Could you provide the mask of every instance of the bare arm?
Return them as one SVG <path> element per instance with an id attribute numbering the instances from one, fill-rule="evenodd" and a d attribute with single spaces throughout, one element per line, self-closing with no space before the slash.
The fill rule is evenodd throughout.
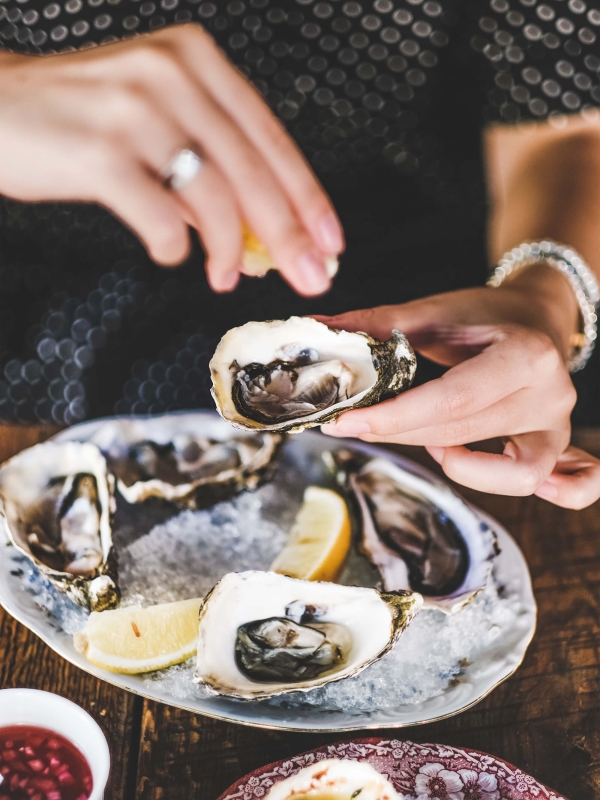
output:
<path id="1" fill-rule="evenodd" d="M 520 242 L 548 237 L 573 245 L 600 279 L 600 111 L 584 116 L 564 117 L 551 124 L 529 124 L 512 127 L 493 126 L 486 133 L 488 184 L 493 211 L 490 223 L 489 246 L 492 263 L 506 251 Z M 570 447 L 559 459 L 550 477 L 537 491 L 538 496 L 565 507 L 582 508 L 600 498 L 600 461 L 580 450 Z M 576 324 L 577 311 L 572 298 L 564 297 L 566 284 L 557 274 L 540 268 L 535 275 L 523 276 L 533 294 L 548 293 L 551 306 L 559 317 L 561 308 L 565 308 L 563 342 Z"/>

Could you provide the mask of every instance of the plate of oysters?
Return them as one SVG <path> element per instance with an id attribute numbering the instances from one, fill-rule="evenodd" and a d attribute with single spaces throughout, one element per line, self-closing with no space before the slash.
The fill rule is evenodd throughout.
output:
<path id="1" fill-rule="evenodd" d="M 288 320 L 252 322 L 225 334 L 210 363 L 216 411 L 179 412 L 160 416 L 111 418 L 82 423 L 13 457 L 0 468 L 0 603 L 65 659 L 100 678 L 148 698 L 221 719 L 270 728 L 331 731 L 414 725 L 457 714 L 480 700 L 519 667 L 535 629 L 536 608 L 526 561 L 510 535 L 495 521 L 462 499 L 448 484 L 419 465 L 384 448 L 326 437 L 310 430 L 348 410 L 386 400 L 409 387 L 417 365 L 414 353 L 400 331 L 383 343 L 361 333 L 338 332 L 314 320 L 293 317 Z"/>

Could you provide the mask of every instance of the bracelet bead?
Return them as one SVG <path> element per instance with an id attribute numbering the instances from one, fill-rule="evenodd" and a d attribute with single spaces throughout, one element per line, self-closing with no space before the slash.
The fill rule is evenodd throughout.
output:
<path id="1" fill-rule="evenodd" d="M 486 282 L 489 287 L 497 288 L 512 274 L 521 269 L 536 264 L 544 264 L 561 272 L 568 280 L 574 292 L 579 307 L 581 320 L 581 331 L 571 337 L 572 352 L 567 363 L 570 372 L 577 372 L 583 368 L 592 354 L 597 337 L 597 317 L 596 310 L 600 301 L 600 287 L 596 278 L 583 259 L 571 248 L 549 240 L 538 242 L 529 242 L 523 243 L 504 254 Z"/>

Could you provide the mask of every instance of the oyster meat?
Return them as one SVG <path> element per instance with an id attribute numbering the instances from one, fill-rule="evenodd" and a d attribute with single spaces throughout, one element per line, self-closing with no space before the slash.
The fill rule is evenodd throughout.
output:
<path id="1" fill-rule="evenodd" d="M 203 508 L 230 497 L 245 489 L 253 489 L 269 476 L 283 441 L 282 435 L 259 432 L 233 436 L 231 427 L 219 420 L 203 425 L 208 435 L 199 435 L 197 415 L 180 414 L 109 422 L 102 426 L 91 439 L 105 454 L 110 470 L 117 476 L 119 492 L 130 502 L 141 502 L 153 497 L 172 502 L 181 507 L 194 509 Z"/>
<path id="2" fill-rule="evenodd" d="M 449 613 L 459 610 L 474 598 L 487 584 L 491 577 L 493 561 L 498 552 L 496 538 L 487 524 L 456 494 L 442 482 L 429 481 L 382 457 L 371 458 L 357 452 L 339 451 L 328 455 L 335 463 L 339 478 L 351 491 L 358 503 L 362 523 L 361 548 L 379 570 L 384 590 L 412 589 L 423 595 L 425 605 Z"/>
<path id="3" fill-rule="evenodd" d="M 357 674 L 392 648 L 421 606 L 421 595 L 411 592 L 380 594 L 377 590 L 298 580 L 273 573 L 249 572 L 227 574 L 205 598 L 200 610 L 199 636 L 195 680 L 205 685 L 211 692 L 246 700 L 265 698 L 296 691 L 304 691 Z"/>
<path id="4" fill-rule="evenodd" d="M 59 590 L 87 609 L 99 611 L 117 606 L 119 601 L 115 556 L 112 548 L 111 515 L 113 508 L 113 481 L 107 470 L 105 459 L 94 444 L 69 442 L 62 443 L 47 442 L 24 451 L 8 461 L 0 470 L 0 515 L 9 540 L 37 566 Z"/>
<path id="5" fill-rule="evenodd" d="M 404 800 L 404 795 L 399 794 L 385 776 L 367 762 L 332 758 L 320 760 L 304 768 L 274 785 L 266 795 L 265 800 Z"/>
<path id="6" fill-rule="evenodd" d="M 296 432 L 334 420 L 344 411 L 373 404 L 397 394 L 410 386 L 416 369 L 416 358 L 405 336 L 398 331 L 393 331 L 391 339 L 383 343 L 365 334 L 334 330 L 314 319 L 293 317 L 286 320 L 248 323 L 225 334 L 218 346 L 210 363 L 214 397 L 219 413 L 238 428 Z"/>

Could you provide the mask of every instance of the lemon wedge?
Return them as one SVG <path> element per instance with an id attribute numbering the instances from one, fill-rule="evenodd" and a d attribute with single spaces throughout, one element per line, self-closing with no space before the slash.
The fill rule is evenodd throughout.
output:
<path id="1" fill-rule="evenodd" d="M 243 249 L 243 271 L 245 275 L 259 277 L 263 276 L 271 269 L 278 269 L 264 244 L 260 241 L 245 222 L 242 227 Z M 336 274 L 338 270 L 338 259 L 334 256 L 326 256 L 325 259 L 326 270 L 329 278 L 333 278 Z"/>
<path id="2" fill-rule="evenodd" d="M 346 501 L 334 491 L 310 485 L 305 491 L 302 505 L 297 516 L 288 542 L 271 566 L 271 570 L 287 576 L 306 580 L 333 581 L 339 572 L 349 550 L 351 541 L 351 525 Z"/>
<path id="3" fill-rule="evenodd" d="M 74 647 L 93 664 L 113 672 L 133 674 L 161 669 L 184 661 L 194 654 L 197 647 L 199 610 L 202 599 L 191 599 L 183 601 L 156 605 L 145 608 L 131 607 L 101 612 L 92 612 L 83 631 L 74 635 Z"/>

